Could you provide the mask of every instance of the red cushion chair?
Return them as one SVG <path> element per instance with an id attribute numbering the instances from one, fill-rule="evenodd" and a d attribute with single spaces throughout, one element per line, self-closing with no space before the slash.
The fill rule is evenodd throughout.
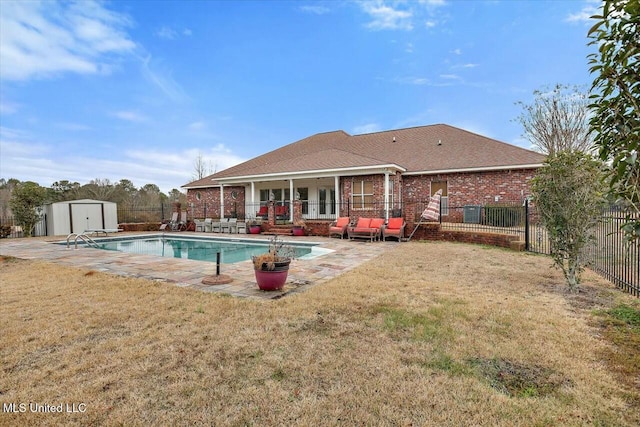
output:
<path id="1" fill-rule="evenodd" d="M 349 226 L 350 221 L 350 217 L 339 217 L 336 221 L 330 223 L 329 230 L 329 238 L 333 235 L 340 235 L 341 240 L 347 231 L 347 227 Z"/>
<path id="2" fill-rule="evenodd" d="M 372 241 L 379 238 L 380 234 L 380 229 L 384 223 L 384 219 L 378 218 L 374 219 L 370 218 L 366 218 L 360 217 L 355 227 L 348 227 L 348 233 L 349 239 L 358 238 L 367 238 Z"/>
<path id="3" fill-rule="evenodd" d="M 382 239 L 386 241 L 386 237 L 395 237 L 400 241 L 404 236 L 404 232 L 406 224 L 403 218 L 389 218 L 387 225 L 383 227 L 382 234 Z"/>
<path id="4" fill-rule="evenodd" d="M 382 218 L 373 218 L 370 223 L 370 227 L 375 235 L 374 237 L 378 240 L 380 239 L 382 229 L 384 225 L 385 220 Z"/>

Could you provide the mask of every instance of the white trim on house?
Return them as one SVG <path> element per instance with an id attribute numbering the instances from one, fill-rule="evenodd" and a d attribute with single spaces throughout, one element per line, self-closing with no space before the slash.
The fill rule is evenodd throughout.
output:
<path id="1" fill-rule="evenodd" d="M 402 174 L 406 176 L 415 175 L 425 175 L 444 174 L 457 173 L 480 172 L 500 171 L 507 170 L 532 169 L 542 168 L 543 164 L 528 164 L 524 165 L 496 166 L 485 167 L 467 168 L 451 169 L 433 170 L 410 172 L 406 172 Z"/>
<path id="2" fill-rule="evenodd" d="M 401 171 L 402 173 L 406 173 L 406 169 L 394 164 L 384 164 L 386 165 L 365 166 L 361 167 L 304 171 L 286 172 L 270 174 L 266 174 L 239 176 L 224 178 L 217 178 L 215 183 L 219 184 L 223 183 L 227 185 L 244 183 L 250 181 L 260 182 L 261 181 L 271 181 L 287 179 L 306 179 L 330 177 L 335 175 L 348 176 L 375 174 L 383 174 L 391 170 Z M 186 187 L 191 189 L 196 187 Z"/>

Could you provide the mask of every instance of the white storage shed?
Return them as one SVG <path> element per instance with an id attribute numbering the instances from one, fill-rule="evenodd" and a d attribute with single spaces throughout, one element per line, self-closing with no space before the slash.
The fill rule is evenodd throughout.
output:
<path id="1" fill-rule="evenodd" d="M 47 231 L 47 235 L 51 236 L 56 235 L 67 235 L 71 233 L 81 233 L 86 230 L 93 229 L 118 229 L 117 216 L 117 204 L 112 202 L 87 199 L 78 200 L 58 202 L 47 205 L 45 205 L 44 210 L 46 215 Z"/>

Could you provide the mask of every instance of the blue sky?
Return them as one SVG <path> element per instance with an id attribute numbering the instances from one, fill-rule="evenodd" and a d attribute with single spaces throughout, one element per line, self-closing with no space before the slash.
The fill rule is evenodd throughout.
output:
<path id="1" fill-rule="evenodd" d="M 449 0 L 391 1 L 188 1 L 43 2 L 1 0 L 0 5 L 0 177 L 34 181 L 45 186 L 64 179 L 85 184 L 92 179 L 130 179 L 138 188 L 151 182 L 167 192 L 193 180 L 195 160 L 200 154 L 212 173 L 313 134 L 341 129 L 352 134 L 441 123 L 445 123 L 528 148 L 516 119 L 520 112 L 517 101 L 532 102 L 534 90 L 558 83 L 589 86 L 592 80 L 587 67 L 589 17 L 600 3 L 592 0 L 552 1 L 461 1 Z"/>

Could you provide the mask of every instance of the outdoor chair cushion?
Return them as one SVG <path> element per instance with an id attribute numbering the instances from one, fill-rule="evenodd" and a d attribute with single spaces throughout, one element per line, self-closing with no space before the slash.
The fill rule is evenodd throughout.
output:
<path id="1" fill-rule="evenodd" d="M 391 230 L 398 230 L 402 227 L 404 223 L 404 219 L 402 218 L 389 218 L 386 230 L 390 231 Z"/>
<path id="2" fill-rule="evenodd" d="M 381 218 L 372 218 L 369 226 L 370 228 L 379 230 L 382 225 L 383 225 L 385 220 Z"/>
<path id="3" fill-rule="evenodd" d="M 355 227 L 357 229 L 366 228 L 370 228 L 371 218 L 360 217 Z"/>
<path id="4" fill-rule="evenodd" d="M 342 228 L 348 225 L 350 221 L 350 218 L 348 217 L 339 217 L 336 222 L 335 227 Z"/>

